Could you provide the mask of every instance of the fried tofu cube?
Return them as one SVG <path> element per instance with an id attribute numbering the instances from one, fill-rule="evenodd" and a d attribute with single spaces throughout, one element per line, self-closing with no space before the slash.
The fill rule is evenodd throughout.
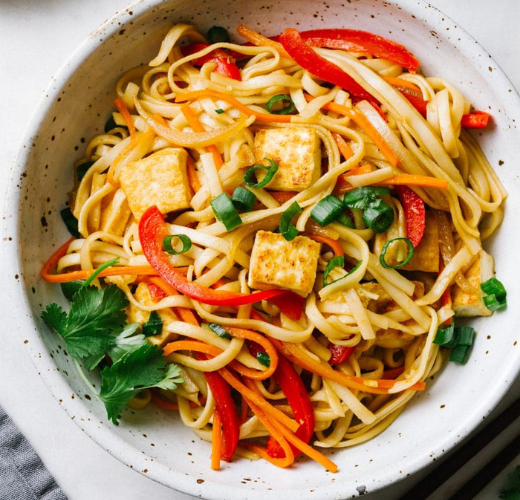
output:
<path id="1" fill-rule="evenodd" d="M 121 188 L 120 188 L 103 198 L 101 205 L 101 212 L 100 229 L 103 231 L 120 236 L 124 234 L 125 229 L 132 214 L 125 194 Z"/>
<path id="2" fill-rule="evenodd" d="M 486 316 L 492 315 L 492 312 L 485 305 L 482 298 L 483 294 L 480 288 L 481 284 L 494 276 L 494 258 L 482 249 L 477 258 L 465 274 L 466 279 L 476 290 L 472 293 L 465 293 L 456 283 L 452 288 L 452 306 L 456 316 L 463 317 Z"/>
<path id="3" fill-rule="evenodd" d="M 314 285 L 321 245 L 305 236 L 298 236 L 291 241 L 287 241 L 281 234 L 260 230 L 256 235 L 252 251 L 250 268 L 248 280 L 248 285 L 252 288 L 263 290 L 275 288 L 285 288 L 296 292 L 304 296 L 308 295 L 312 290 Z"/>
<path id="4" fill-rule="evenodd" d="M 425 230 L 420 243 L 414 250 L 414 255 L 408 264 L 400 268 L 401 270 L 431 272 L 439 273 L 440 258 L 439 237 L 438 222 L 433 212 L 426 211 Z"/>
<path id="5" fill-rule="evenodd" d="M 126 195 L 131 210 L 138 221 L 145 211 L 152 205 L 156 205 L 163 214 L 173 211 L 189 208 L 192 194 L 187 175 L 187 152 L 181 148 L 166 148 L 156 152 L 145 158 L 125 165 L 121 168 L 119 179 L 123 190 Z"/>
<path id="6" fill-rule="evenodd" d="M 163 330 L 161 334 L 148 337 L 148 342 L 161 346 L 174 339 L 178 336 L 173 333 L 165 331 L 164 327 L 174 321 L 179 320 L 170 308 L 157 311 L 163 322 Z M 151 313 L 137 307 L 131 303 L 127 308 L 127 319 L 128 323 L 138 323 L 143 324 L 149 321 Z M 148 287 L 147 283 L 139 283 L 134 294 L 135 299 L 146 306 L 150 306 L 155 304 Z"/>
<path id="7" fill-rule="evenodd" d="M 255 133 L 254 150 L 257 163 L 267 165 L 266 158 L 278 163 L 278 170 L 272 181 L 267 185 L 267 189 L 283 191 L 302 191 L 313 185 L 321 177 L 321 149 L 320 140 L 314 129 L 303 127 L 286 127 L 288 128 L 260 129 Z M 257 178 L 260 182 L 266 175 L 266 170 L 260 169 L 257 172 Z"/>

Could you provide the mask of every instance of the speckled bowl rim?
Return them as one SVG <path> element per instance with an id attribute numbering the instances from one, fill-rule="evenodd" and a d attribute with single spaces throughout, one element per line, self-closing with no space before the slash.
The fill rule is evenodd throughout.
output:
<path id="1" fill-rule="evenodd" d="M 4 207 L 4 217 L 3 232 L 4 240 L 20 233 L 19 220 L 19 209 L 21 202 L 21 191 L 18 185 L 25 168 L 41 117 L 46 115 L 63 86 L 101 41 L 117 32 L 130 15 L 135 19 L 156 6 L 164 4 L 165 0 L 138 0 L 116 14 L 91 33 L 67 61 L 53 80 L 36 110 L 11 173 L 8 194 Z M 160 464 L 153 465 L 129 443 L 112 432 L 109 426 L 100 426 L 86 418 L 82 419 L 77 416 L 88 416 L 88 410 L 81 399 L 75 397 L 60 405 L 71 416 L 76 416 L 74 421 L 103 448 L 124 463 L 139 471 L 148 470 L 147 477 L 185 493 L 206 498 L 223 498 L 244 497 L 244 490 L 220 485 L 218 492 L 212 491 L 210 483 L 194 484 L 193 479 L 177 474 L 172 477 L 172 470 Z M 65 378 L 57 371 L 43 369 L 54 364 L 29 311 L 13 323 L 19 335 L 30 339 L 28 347 L 31 358 L 53 395 L 70 392 L 70 387 Z M 461 440 L 480 424 L 502 398 L 520 370 L 520 355 L 502 370 L 507 381 L 499 386 L 495 392 L 484 400 L 477 402 L 473 411 L 460 422 L 456 429 Z M 11 308 L 14 303 L 18 310 L 28 311 L 29 307 L 23 279 L 9 280 L 7 292 Z M 312 492 L 298 492 L 301 499 L 338 498 L 347 493 L 339 480 L 334 486 Z M 400 6 L 408 13 L 423 17 L 426 4 L 421 0 L 401 0 L 387 3 Z M 13 268 L 21 269 L 20 256 L 16 244 L 4 245 L 2 249 L 3 262 L 12 262 Z M 467 47 L 465 51 L 471 58 L 487 52 L 463 29 L 457 27 L 460 36 L 464 37 Z M 410 475 L 431 463 L 431 458 L 426 453 L 422 456 L 417 456 L 409 462 L 407 471 Z M 429 5 L 428 23 L 437 24 L 441 16 L 445 25 L 455 26 L 454 22 L 435 8 Z M 505 89 L 514 87 L 494 62 L 495 70 L 492 76 L 496 84 Z M 434 452 L 437 458 L 457 444 L 446 437 L 440 438 Z M 380 488 L 403 478 L 395 475 L 391 477 L 379 477 Z M 516 104 L 512 114 L 520 117 L 520 100 L 516 93 L 510 100 Z M 266 498 L 266 491 L 252 491 L 248 498 Z"/>

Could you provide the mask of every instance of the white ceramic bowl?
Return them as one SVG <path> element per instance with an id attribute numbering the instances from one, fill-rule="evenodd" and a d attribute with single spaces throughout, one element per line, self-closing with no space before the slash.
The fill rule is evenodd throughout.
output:
<path id="1" fill-rule="evenodd" d="M 427 387 L 386 432 L 364 445 L 331 453 L 340 470 L 333 475 L 312 461 L 300 460 L 291 470 L 280 470 L 262 461 L 236 460 L 217 473 L 209 468 L 210 449 L 174 416 L 152 407 L 140 412 L 126 411 L 119 427 L 108 423 L 103 405 L 85 388 L 61 342 L 38 318 L 43 306 L 54 301 L 64 303 L 59 287 L 46 284 L 38 276 L 44 260 L 68 237 L 59 215 L 71 188 L 72 162 L 81 155 L 86 140 L 101 129 L 111 109 L 115 82 L 123 71 L 154 57 L 161 39 L 172 23 L 185 20 L 204 30 L 217 23 L 232 30 L 240 21 L 270 36 L 289 26 L 305 29 L 327 27 L 351 27 L 372 31 L 404 44 L 420 59 L 425 74 L 441 76 L 463 90 L 477 108 L 491 111 L 494 124 L 479 136 L 486 154 L 510 192 L 505 220 L 500 232 L 487 246 L 496 257 L 498 275 L 508 290 L 510 304 L 520 304 L 519 269 L 516 263 L 515 224 L 520 214 L 520 194 L 515 166 L 520 138 L 514 123 L 520 120 L 519 99 L 511 84 L 479 45 L 459 27 L 431 6 L 416 0 L 384 1 L 380 0 L 330 1 L 319 4 L 313 0 L 273 1 L 259 9 L 257 3 L 226 0 L 140 0 L 114 17 L 92 34 L 66 64 L 51 85 L 32 122 L 14 170 L 7 205 L 5 238 L 15 238 L 16 245 L 4 246 L 2 261 L 19 270 L 20 279 L 6 291 L 14 310 L 23 310 L 15 324 L 53 395 L 78 425 L 112 455 L 155 480 L 183 492 L 209 499 L 233 498 L 250 499 L 281 498 L 286 494 L 303 499 L 346 498 L 363 490 L 374 491 L 415 472 L 446 452 L 475 428 L 500 400 L 520 369 L 520 354 L 515 325 L 520 324 L 520 308 L 513 306 L 489 319 L 472 321 L 479 334 L 467 366 L 448 365 Z"/>

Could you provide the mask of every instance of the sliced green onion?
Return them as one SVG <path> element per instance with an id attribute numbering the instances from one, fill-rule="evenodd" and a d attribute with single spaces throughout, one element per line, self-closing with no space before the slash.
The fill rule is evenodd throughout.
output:
<path id="1" fill-rule="evenodd" d="M 114 265 L 119 262 L 119 258 L 117 257 L 115 258 L 110 260 L 104 263 L 97 268 L 83 283 L 83 287 L 88 287 L 98 276 L 102 271 Z"/>
<path id="2" fill-rule="evenodd" d="M 272 160 L 268 158 L 263 158 L 269 162 L 269 166 L 263 165 L 255 165 L 247 170 L 244 176 L 244 182 L 248 187 L 255 188 L 262 188 L 266 186 L 271 181 L 278 170 L 278 164 Z M 256 176 L 255 171 L 260 169 L 267 170 L 265 177 L 260 181 L 256 183 Z"/>
<path id="3" fill-rule="evenodd" d="M 449 360 L 458 364 L 465 364 L 467 360 L 468 357 L 469 347 L 464 345 L 458 345 L 453 348 L 452 349 L 450 355 Z"/>
<path id="4" fill-rule="evenodd" d="M 313 208 L 311 212 L 310 217 L 322 227 L 331 223 L 338 219 L 343 213 L 344 209 L 342 201 L 337 197 L 333 195 L 328 195 L 319 201 Z"/>
<path id="5" fill-rule="evenodd" d="M 343 204 L 347 207 L 365 209 L 370 203 L 374 201 L 377 196 L 386 195 L 390 193 L 390 189 L 388 187 L 380 186 L 365 186 L 353 190 L 345 194 L 343 200 Z"/>
<path id="6" fill-rule="evenodd" d="M 261 352 L 257 352 L 257 360 L 264 366 L 269 367 L 270 365 L 270 357 L 267 353 Z"/>
<path id="7" fill-rule="evenodd" d="M 145 337 L 148 337 L 162 334 L 163 322 L 160 316 L 157 311 L 152 311 L 148 321 L 142 325 L 142 332 Z"/>
<path id="8" fill-rule="evenodd" d="M 323 288 L 331 283 L 327 283 L 327 280 L 329 275 L 331 271 L 337 267 L 343 268 L 345 264 L 344 255 L 340 255 L 333 258 L 327 263 L 323 276 Z"/>
<path id="9" fill-rule="evenodd" d="M 268 112 L 272 114 L 283 115 L 289 114 L 295 110 L 295 104 L 291 98 L 287 95 L 283 94 L 279 94 L 274 96 L 267 102 L 266 107 Z M 275 103 L 280 102 L 280 101 L 288 103 L 288 106 L 282 108 L 278 110 L 273 110 L 272 107 Z"/>
<path id="10" fill-rule="evenodd" d="M 462 327 L 458 327 L 455 329 L 456 333 L 456 339 L 457 345 L 472 346 L 474 339 L 474 328 L 466 326 Z"/>
<path id="11" fill-rule="evenodd" d="M 413 256 L 414 250 L 412 242 L 408 238 L 400 237 L 402 238 L 397 238 L 387 241 L 383 246 L 379 260 L 381 264 L 384 268 L 391 269 L 396 269 L 401 267 L 405 265 L 410 261 Z M 386 261 L 385 258 L 389 245 L 397 241 L 404 241 L 407 245 L 408 251 L 407 255 L 404 261 L 394 266 L 389 265 Z"/>
<path id="12" fill-rule="evenodd" d="M 78 221 L 72 213 L 70 207 L 66 207 L 60 211 L 60 215 L 68 230 L 71 235 L 76 238 L 81 238 L 81 234 L 79 232 L 78 225 Z"/>
<path id="13" fill-rule="evenodd" d="M 292 241 L 299 233 L 295 226 L 290 223 L 294 217 L 302 212 L 302 208 L 300 206 L 297 202 L 293 202 L 282 214 L 279 228 L 280 232 L 287 241 Z"/>
<path id="14" fill-rule="evenodd" d="M 330 285 L 347 277 L 356 271 L 361 265 L 363 261 L 360 261 L 345 275 L 332 281 L 327 283 L 326 281 L 330 273 L 334 268 L 339 267 L 344 267 L 344 256 L 338 256 L 330 260 L 326 267 L 323 278 L 323 287 Z M 336 260 L 336 263 L 332 262 Z"/>
<path id="15" fill-rule="evenodd" d="M 223 114 L 225 111 L 224 110 L 219 108 L 220 109 L 215 109 L 215 112 L 218 114 Z"/>
<path id="16" fill-rule="evenodd" d="M 231 200 L 236 209 L 243 212 L 248 212 L 252 211 L 254 205 L 257 199 L 255 195 L 250 191 L 238 185 L 235 189 L 232 195 Z"/>
<path id="17" fill-rule="evenodd" d="M 367 227 L 376 233 L 383 233 L 390 227 L 394 219 L 394 210 L 390 206 L 379 199 L 377 199 L 365 208 L 362 218 Z"/>
<path id="18" fill-rule="evenodd" d="M 497 279 L 493 277 L 481 284 L 481 290 L 486 294 L 483 298 L 484 303 L 487 308 L 492 311 L 504 309 L 507 305 L 507 293 L 505 288 L 503 284 Z"/>
<path id="19" fill-rule="evenodd" d="M 448 345 L 452 341 L 454 336 L 455 323 L 453 320 L 450 325 L 446 326 L 439 327 L 437 331 L 436 335 L 433 341 L 433 343 L 444 346 Z"/>
<path id="20" fill-rule="evenodd" d="M 210 44 L 219 43 L 221 42 L 228 43 L 232 42 L 230 36 L 228 32 L 225 28 L 217 26 L 213 26 L 213 27 L 209 29 L 207 34 L 207 38 Z"/>
<path id="21" fill-rule="evenodd" d="M 233 338 L 231 336 L 221 325 L 213 323 L 210 323 L 209 326 L 210 329 L 221 338 L 229 339 Z"/>
<path id="22" fill-rule="evenodd" d="M 192 241 L 187 235 L 181 234 L 177 234 L 175 235 L 170 235 L 166 236 L 163 240 L 163 249 L 168 253 L 174 255 L 182 254 L 190 250 L 192 245 Z M 172 244 L 172 238 L 178 238 L 182 243 L 182 247 L 180 251 L 176 251 Z"/>
<path id="23" fill-rule="evenodd" d="M 87 161 L 83 163 L 82 163 L 76 167 L 76 174 L 78 181 L 81 181 L 84 176 L 88 170 L 95 162 L 96 161 Z"/>
<path id="24" fill-rule="evenodd" d="M 343 225 L 352 229 L 356 228 L 355 227 L 355 224 L 351 217 L 350 217 L 346 214 L 343 211 L 337 219 L 337 222 Z"/>
<path id="25" fill-rule="evenodd" d="M 210 203 L 217 219 L 222 222 L 228 231 L 231 231 L 242 223 L 242 221 L 238 212 L 226 193 L 221 193 L 220 195 L 213 199 Z"/>

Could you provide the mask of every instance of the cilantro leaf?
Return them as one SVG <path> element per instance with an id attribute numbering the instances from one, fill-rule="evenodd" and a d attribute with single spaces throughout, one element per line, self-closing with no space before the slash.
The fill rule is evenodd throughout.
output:
<path id="1" fill-rule="evenodd" d="M 145 337 L 148 337 L 162 334 L 163 323 L 162 319 L 156 311 L 152 311 L 148 321 L 142 325 L 142 331 Z"/>
<path id="2" fill-rule="evenodd" d="M 116 336 L 114 340 L 114 344 L 108 349 L 107 353 L 113 363 L 117 362 L 121 357 L 127 353 L 137 349 L 143 345 L 147 345 L 148 343 L 143 334 L 134 335 L 140 323 L 133 323 L 126 326 L 121 333 Z"/>
<path id="3" fill-rule="evenodd" d="M 50 304 L 42 313 L 42 318 L 64 338 L 69 355 L 80 358 L 92 358 L 88 364 L 96 366 L 95 359 L 99 358 L 107 349 L 115 343 L 113 333 L 121 332 L 126 321 L 125 307 L 129 304 L 124 292 L 114 285 L 110 285 L 106 288 L 100 289 L 93 287 L 84 287 L 78 290 L 74 295 L 68 316 L 58 304 Z"/>
<path id="4" fill-rule="evenodd" d="M 520 466 L 517 466 L 515 470 L 508 475 L 507 483 L 506 488 L 499 497 L 504 500 L 520 500 Z"/>
<path id="5" fill-rule="evenodd" d="M 116 424 L 122 410 L 131 399 L 144 389 L 154 387 L 172 390 L 176 388 L 178 383 L 182 383 L 183 379 L 179 377 L 180 370 L 175 364 L 167 365 L 162 349 L 155 345 L 147 344 L 125 354 L 111 366 L 105 367 L 101 372 L 101 378 L 100 399 L 104 402 L 107 412 L 107 416 Z"/>

